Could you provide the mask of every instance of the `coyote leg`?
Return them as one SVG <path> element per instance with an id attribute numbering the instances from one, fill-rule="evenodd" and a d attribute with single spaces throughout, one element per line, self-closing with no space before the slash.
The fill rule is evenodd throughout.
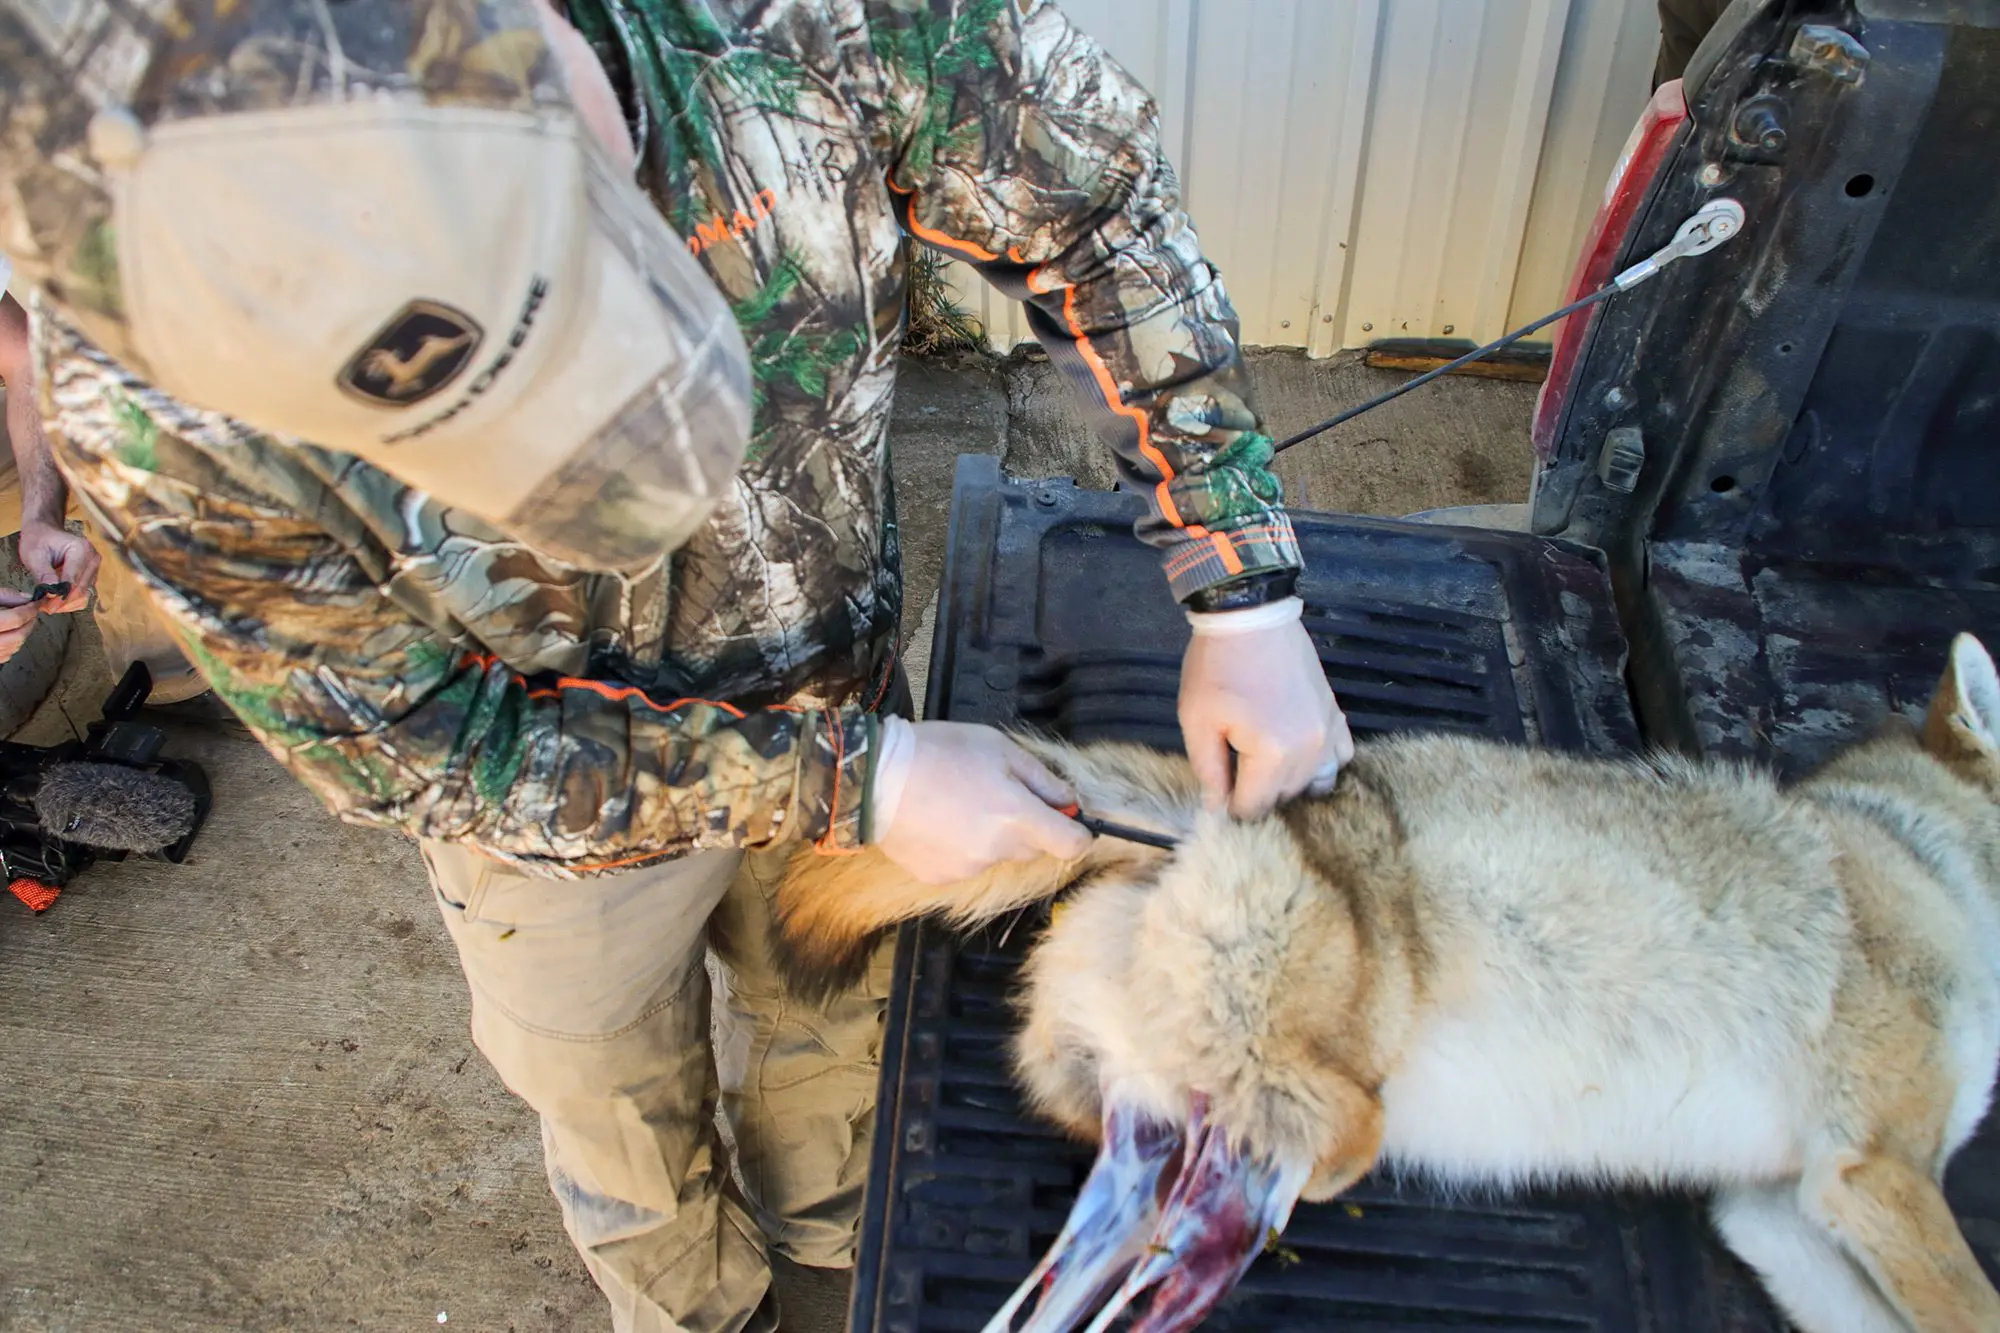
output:
<path id="1" fill-rule="evenodd" d="M 1384 1128 L 1382 1106 L 1378 1096 L 1346 1078 L 1325 1090 L 1338 1098 L 1340 1115 L 1335 1120 L 1344 1126 L 1336 1139 L 1324 1148 L 1300 1197 L 1310 1202 L 1325 1202 L 1350 1188 L 1372 1169 L 1380 1153 Z"/>
<path id="2" fill-rule="evenodd" d="M 1739 1187 L 1718 1195 L 1711 1207 L 1712 1218 L 1727 1247 L 1752 1268 L 1789 1319 L 1805 1333 L 1908 1333 L 1908 1325 L 1885 1301 L 1866 1273 L 1840 1249 L 1826 1227 L 1807 1218 L 1801 1211 L 1796 1181 L 1780 1185 Z"/>
<path id="3" fill-rule="evenodd" d="M 1841 1246 L 1858 1261 L 1913 1328 L 1923 1333 L 1993 1333 L 2000 1328 L 2000 1299 L 1959 1230 L 1937 1183 L 1923 1172 L 1892 1156 L 1841 1152 L 1808 1174 L 1802 1199 L 1809 1214 L 1826 1223 Z"/>

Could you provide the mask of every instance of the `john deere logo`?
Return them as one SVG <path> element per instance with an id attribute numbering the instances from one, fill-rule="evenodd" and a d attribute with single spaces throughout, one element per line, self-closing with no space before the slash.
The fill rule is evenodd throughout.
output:
<path id="1" fill-rule="evenodd" d="M 337 382 L 347 393 L 375 406 L 401 409 L 427 399 L 451 383 L 471 361 L 484 336 L 478 324 L 464 313 L 432 301 L 412 301 L 392 318 L 342 371 Z"/>

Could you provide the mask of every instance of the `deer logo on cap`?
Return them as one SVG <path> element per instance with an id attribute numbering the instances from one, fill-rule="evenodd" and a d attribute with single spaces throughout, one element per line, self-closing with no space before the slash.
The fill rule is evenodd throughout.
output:
<path id="1" fill-rule="evenodd" d="M 346 393 L 374 406 L 396 409 L 422 402 L 450 384 L 469 363 L 484 337 L 480 325 L 462 312 L 433 301 L 419 300 L 407 304 L 347 363 L 337 381 Z"/>

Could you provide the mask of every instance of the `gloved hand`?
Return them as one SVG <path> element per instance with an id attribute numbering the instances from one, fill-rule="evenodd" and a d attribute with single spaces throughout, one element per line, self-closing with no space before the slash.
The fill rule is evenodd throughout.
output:
<path id="1" fill-rule="evenodd" d="M 1002 861 L 1029 860 L 1045 855 L 1068 860 L 1083 856 L 1091 844 L 1091 834 L 1057 809 L 1077 800 L 1069 786 L 1001 732 L 986 726 L 947 722 L 910 723 L 892 715 L 883 719 L 870 793 L 873 842 L 896 863 L 925 884 L 946 884 L 969 878 Z"/>
<path id="2" fill-rule="evenodd" d="M 1237 818 L 1255 818 L 1268 812 L 1277 802 L 1305 791 L 1330 791 L 1340 766 L 1353 757 L 1354 742 L 1300 619 L 1304 604 L 1297 597 L 1231 612 L 1187 613 L 1195 632 L 1183 659 L 1178 709 L 1187 752 L 1211 809 L 1226 806 Z"/>

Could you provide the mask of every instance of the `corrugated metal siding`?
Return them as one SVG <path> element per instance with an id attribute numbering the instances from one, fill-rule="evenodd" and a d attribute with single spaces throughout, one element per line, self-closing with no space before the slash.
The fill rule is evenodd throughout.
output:
<path id="1" fill-rule="evenodd" d="M 1384 337 L 1463 336 L 1481 340 L 1502 334 L 1565 24 L 1567 5 L 1556 0 L 1385 0 L 1383 29 L 1349 294 L 1336 322 L 1348 347 Z"/>
<path id="2" fill-rule="evenodd" d="M 1619 154 L 1648 99 L 1659 40 L 1657 0 L 1572 0 L 1523 248 L 1517 270 L 1508 327 L 1519 327 L 1565 302 L 1579 251 L 1600 203 Z"/>
<path id="3" fill-rule="evenodd" d="M 1317 356 L 1390 336 L 1490 338 L 1562 301 L 1573 260 L 1616 154 L 1645 100 L 1657 34 L 1654 0 L 1064 0 L 1064 9 L 1151 90 L 1161 108 L 1163 131 L 1205 251 L 1221 269 L 1251 345 L 1305 347 Z M 957 288 L 1002 349 L 1028 338 L 1019 309 L 961 269 Z"/>

